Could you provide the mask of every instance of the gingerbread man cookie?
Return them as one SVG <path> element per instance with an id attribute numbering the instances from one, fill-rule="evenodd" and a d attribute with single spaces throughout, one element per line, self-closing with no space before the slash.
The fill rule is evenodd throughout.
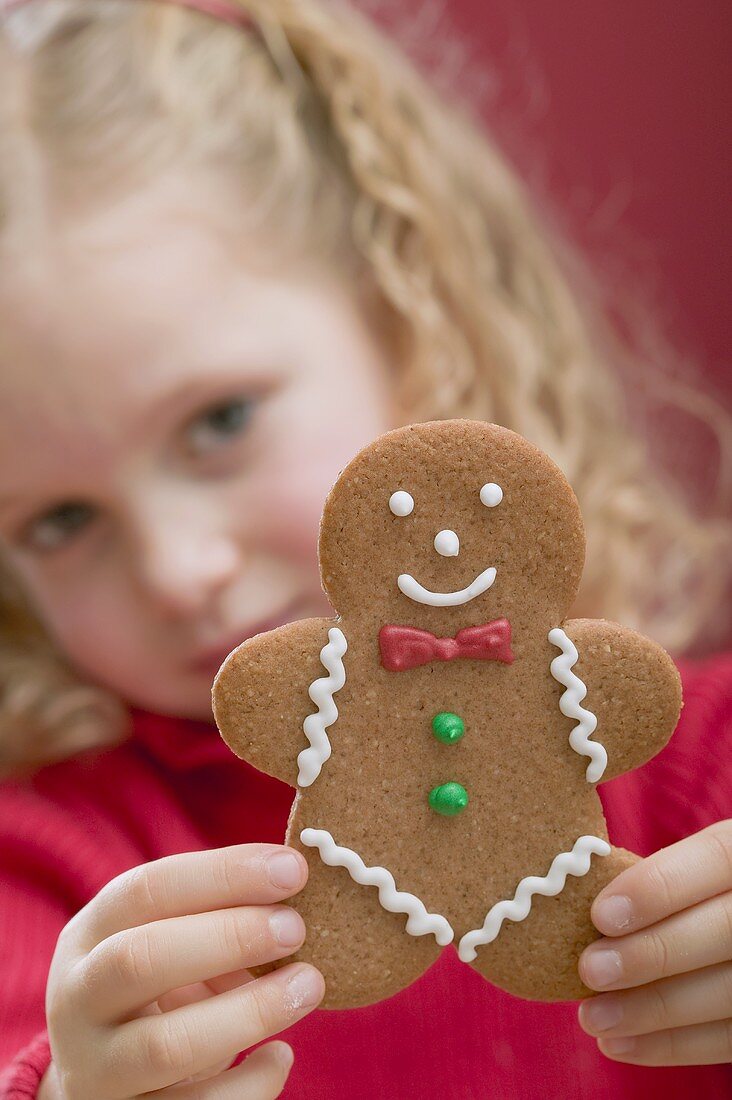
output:
<path id="1" fill-rule="evenodd" d="M 604 620 L 565 620 L 580 581 L 586 543 L 577 502 L 562 473 L 541 451 L 511 431 L 481 422 L 455 420 L 409 426 L 386 434 L 360 452 L 340 476 L 325 504 L 319 543 L 322 583 L 338 617 L 300 621 L 247 640 L 227 658 L 214 684 L 214 711 L 223 738 L 238 756 L 297 788 L 286 841 L 307 856 L 309 882 L 293 902 L 307 924 L 307 941 L 294 957 L 319 966 L 326 979 L 325 1007 L 352 1007 L 384 999 L 417 979 L 447 945 L 486 978 L 514 994 L 544 1001 L 588 996 L 576 969 L 580 953 L 598 935 L 589 919 L 592 899 L 637 856 L 610 845 L 596 785 L 642 764 L 664 747 L 680 712 L 680 681 L 674 665 L 660 646 L 622 626 Z"/>

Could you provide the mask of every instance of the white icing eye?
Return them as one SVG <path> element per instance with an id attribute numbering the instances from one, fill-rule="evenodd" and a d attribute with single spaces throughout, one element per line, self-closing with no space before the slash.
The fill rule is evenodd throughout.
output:
<path id="1" fill-rule="evenodd" d="M 500 486 L 495 483 L 487 483 L 480 489 L 480 499 L 483 505 L 487 507 L 495 507 L 500 504 L 503 498 L 503 492 Z"/>
<path id="2" fill-rule="evenodd" d="M 393 493 L 389 500 L 389 507 L 394 516 L 405 517 L 411 514 L 414 508 L 414 501 L 411 495 L 407 491 L 400 490 Z"/>
<path id="3" fill-rule="evenodd" d="M 434 549 L 441 555 L 447 557 L 457 556 L 459 553 L 459 539 L 456 533 L 448 529 L 440 531 L 435 537 L 434 542 Z"/>

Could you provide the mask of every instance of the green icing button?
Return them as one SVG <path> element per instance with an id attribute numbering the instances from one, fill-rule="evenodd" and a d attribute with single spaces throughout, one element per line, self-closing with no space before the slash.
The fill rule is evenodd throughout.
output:
<path id="1" fill-rule="evenodd" d="M 464 735 L 465 729 L 465 725 L 462 719 L 458 715 L 448 712 L 440 712 L 432 720 L 432 731 L 435 737 L 444 744 L 450 745 L 456 743 Z"/>
<path id="2" fill-rule="evenodd" d="M 429 795 L 429 804 L 432 809 L 445 816 L 453 816 L 465 809 L 468 803 L 468 797 L 467 792 L 463 786 L 456 782 L 449 782 L 433 788 Z"/>

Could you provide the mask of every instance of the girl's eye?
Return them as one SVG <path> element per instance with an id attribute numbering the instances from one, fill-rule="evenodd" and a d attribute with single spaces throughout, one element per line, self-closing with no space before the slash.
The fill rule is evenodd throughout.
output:
<path id="1" fill-rule="evenodd" d="M 68 543 L 88 526 L 96 516 L 95 508 L 81 502 L 70 501 L 58 505 L 32 521 L 26 528 L 23 541 L 31 548 L 42 552 L 56 549 Z"/>
<path id="2" fill-rule="evenodd" d="M 186 429 L 186 448 L 193 457 L 204 456 L 221 447 L 231 440 L 239 436 L 245 429 L 253 412 L 254 402 L 243 397 L 218 403 L 193 420 Z"/>

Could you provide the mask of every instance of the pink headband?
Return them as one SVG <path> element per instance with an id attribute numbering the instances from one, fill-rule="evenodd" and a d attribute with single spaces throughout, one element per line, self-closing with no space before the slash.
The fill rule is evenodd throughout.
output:
<path id="1" fill-rule="evenodd" d="M 253 21 L 251 16 L 237 5 L 226 0 L 157 0 L 157 2 L 171 3 L 177 6 L 194 10 L 218 20 L 240 27 L 253 27 Z M 5 14 L 27 4 L 32 0 L 0 0 L 0 14 Z"/>

